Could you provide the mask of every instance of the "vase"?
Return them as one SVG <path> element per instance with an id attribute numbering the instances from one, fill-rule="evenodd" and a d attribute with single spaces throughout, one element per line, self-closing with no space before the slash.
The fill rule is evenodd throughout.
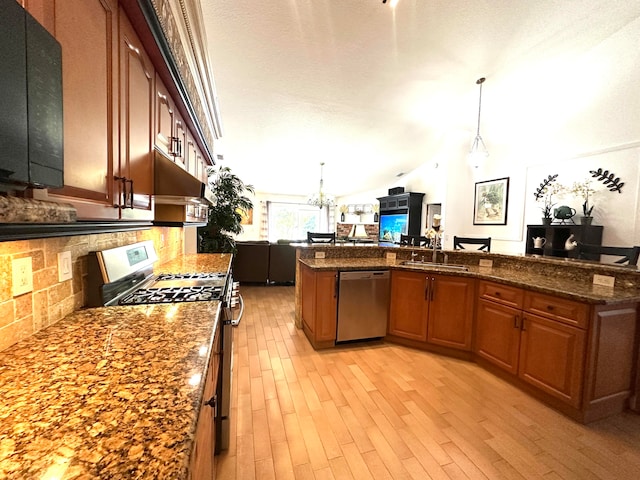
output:
<path id="1" fill-rule="evenodd" d="M 345 214 L 346 213 L 342 212 L 340 217 L 340 221 L 343 222 L 345 221 Z"/>
<path id="2" fill-rule="evenodd" d="M 377 223 L 379 220 L 379 215 L 376 211 L 374 214 L 374 223 Z"/>
<path id="3" fill-rule="evenodd" d="M 552 218 L 548 217 L 543 217 L 542 220 L 542 225 L 544 225 L 546 226 L 551 224 L 552 220 Z"/>
<path id="4" fill-rule="evenodd" d="M 593 217 L 589 216 L 583 216 L 579 218 L 582 220 L 581 221 L 581 225 L 591 225 L 593 220 Z"/>

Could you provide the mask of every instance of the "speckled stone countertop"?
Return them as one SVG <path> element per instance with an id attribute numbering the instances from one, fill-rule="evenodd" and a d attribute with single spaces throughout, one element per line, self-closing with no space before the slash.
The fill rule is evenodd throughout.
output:
<path id="1" fill-rule="evenodd" d="M 36 478 L 75 479 L 186 478 L 210 351 L 220 314 L 220 301 L 171 304 L 101 307 L 77 311 L 50 327 L 0 353 L 0 478 L 29 479 Z M 194 255 L 184 256 L 154 269 L 158 272 L 228 271 L 231 257 L 227 255 Z"/>
<path id="2" fill-rule="evenodd" d="M 622 284 L 613 288 L 600 286 L 580 279 L 574 279 L 561 275 L 550 274 L 542 263 L 540 268 L 496 267 L 481 267 L 477 265 L 468 265 L 469 271 L 447 270 L 443 269 L 407 266 L 401 264 L 402 259 L 389 260 L 384 258 L 329 258 L 323 259 L 301 258 L 300 262 L 314 269 L 323 270 L 356 270 L 379 269 L 396 269 L 421 272 L 430 272 L 449 275 L 470 277 L 483 279 L 524 288 L 535 291 L 593 304 L 608 304 L 632 302 L 640 302 L 640 290 L 637 285 Z"/>

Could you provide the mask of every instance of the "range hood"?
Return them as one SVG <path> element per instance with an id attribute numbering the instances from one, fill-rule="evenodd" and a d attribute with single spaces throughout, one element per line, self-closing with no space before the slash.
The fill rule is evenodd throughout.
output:
<path id="1" fill-rule="evenodd" d="M 173 162 L 173 161 L 165 156 L 160 152 L 156 150 L 154 162 L 154 200 L 156 204 L 185 205 L 201 204 L 206 205 L 213 203 L 213 193 L 206 185 Z"/>

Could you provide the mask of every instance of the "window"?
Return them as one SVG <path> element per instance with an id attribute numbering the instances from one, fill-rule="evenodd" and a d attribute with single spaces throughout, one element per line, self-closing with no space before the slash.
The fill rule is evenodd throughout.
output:
<path id="1" fill-rule="evenodd" d="M 268 237 L 269 241 L 274 242 L 280 239 L 299 240 L 306 241 L 308 231 L 318 232 L 321 231 L 328 231 L 327 226 L 327 207 L 321 209 L 307 204 L 287 203 L 269 202 L 268 207 Z"/>

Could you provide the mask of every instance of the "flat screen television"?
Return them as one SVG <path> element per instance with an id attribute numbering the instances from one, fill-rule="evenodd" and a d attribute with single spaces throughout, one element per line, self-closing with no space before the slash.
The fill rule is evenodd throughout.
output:
<path id="1" fill-rule="evenodd" d="M 392 214 L 381 214 L 379 220 L 379 242 L 392 242 L 399 243 L 401 234 L 408 234 L 408 213 L 394 213 Z"/>

